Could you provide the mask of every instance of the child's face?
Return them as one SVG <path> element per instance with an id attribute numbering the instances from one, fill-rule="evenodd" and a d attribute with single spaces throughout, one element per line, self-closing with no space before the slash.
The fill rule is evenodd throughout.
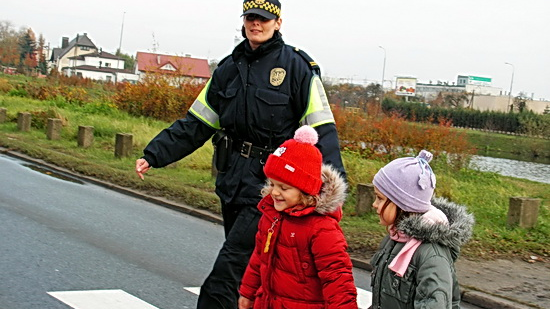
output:
<path id="1" fill-rule="evenodd" d="M 388 226 L 394 223 L 396 216 L 396 212 L 397 206 L 393 202 L 389 202 L 389 203 L 385 208 L 383 207 L 386 202 L 389 199 L 383 194 L 374 186 L 375 195 L 375 199 L 372 205 L 376 210 L 380 218 L 380 224 L 384 226 Z"/>
<path id="2" fill-rule="evenodd" d="M 278 181 L 273 179 L 269 179 L 271 190 L 270 194 L 274 201 L 274 206 L 277 211 L 282 211 L 288 208 L 294 207 L 299 204 L 301 200 L 302 194 L 300 190 L 294 187 Z"/>

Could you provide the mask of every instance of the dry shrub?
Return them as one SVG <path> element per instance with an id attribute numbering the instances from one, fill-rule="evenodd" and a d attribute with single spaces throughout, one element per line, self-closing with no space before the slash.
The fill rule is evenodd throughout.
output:
<path id="1" fill-rule="evenodd" d="M 81 105 L 85 103 L 89 102 L 90 98 L 86 89 L 81 87 L 76 87 L 58 86 L 51 84 L 37 85 L 30 83 L 25 85 L 25 89 L 29 97 L 40 100 L 52 100 L 58 97 L 61 97 L 68 103 Z"/>
<path id="2" fill-rule="evenodd" d="M 187 111 L 204 86 L 204 83 L 197 83 L 191 80 L 177 80 L 177 85 L 174 78 L 157 75 L 148 75 L 143 81 L 137 84 L 123 84 L 117 91 L 113 98 L 115 103 L 119 109 L 126 111 L 132 115 L 152 117 L 160 120 L 169 121 L 173 121 L 182 117 Z"/>
<path id="3" fill-rule="evenodd" d="M 7 79 L 1 78 L 0 79 L 0 93 L 8 93 L 11 89 L 12 91 L 13 87 L 9 82 Z"/>
<path id="4" fill-rule="evenodd" d="M 343 148 L 353 151 L 368 159 L 381 159 L 388 161 L 402 156 L 416 154 L 423 149 L 431 151 L 436 158 L 443 155 L 451 160 L 451 163 L 457 167 L 463 166 L 468 155 L 472 154 L 473 149 L 468 143 L 465 134 L 451 129 L 451 122 L 444 119 L 439 119 L 439 125 L 433 125 L 427 122 L 422 124 L 409 122 L 397 114 L 386 115 L 373 113 L 369 114 L 348 112 L 336 106 L 333 110 L 339 135 Z"/>
<path id="5" fill-rule="evenodd" d="M 32 111 L 30 112 L 32 116 L 31 119 L 31 126 L 37 129 L 46 129 L 48 120 L 50 118 L 60 119 L 63 127 L 68 125 L 68 121 L 67 117 L 63 116 L 57 109 L 49 109 L 45 111 Z"/>

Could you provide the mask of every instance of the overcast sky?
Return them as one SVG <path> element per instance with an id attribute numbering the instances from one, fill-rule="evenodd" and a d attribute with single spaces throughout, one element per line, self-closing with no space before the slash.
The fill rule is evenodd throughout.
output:
<path id="1" fill-rule="evenodd" d="M 384 48 L 386 52 L 385 80 L 395 80 L 396 75 L 417 77 L 419 82 L 440 81 L 456 82 L 457 75 L 472 75 L 492 78 L 493 86 L 508 90 L 514 73 L 512 94 L 517 95 L 521 90 L 536 99 L 543 98 L 550 100 L 550 0 L 378 0 L 281 0 L 283 24 L 281 31 L 286 43 L 299 47 L 307 52 L 320 64 L 324 76 L 379 82 L 382 78 L 384 58 Z M 16 29 L 30 26 L 37 35 L 42 34 L 52 47 L 60 47 L 63 35 L 73 39 L 77 33 L 86 33 L 97 46 L 113 54 L 119 46 L 123 21 L 122 52 L 134 55 L 138 51 L 183 55 L 188 54 L 194 57 L 220 60 L 232 50 L 236 34 L 240 36 L 242 1 L 235 0 L 132 0 L 96 0 L 90 1 L 49 0 L 6 1 L 1 4 L 0 20 L 12 22 Z"/>

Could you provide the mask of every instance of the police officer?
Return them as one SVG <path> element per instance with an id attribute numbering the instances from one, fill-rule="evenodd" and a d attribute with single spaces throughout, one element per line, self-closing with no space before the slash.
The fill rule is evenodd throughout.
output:
<path id="1" fill-rule="evenodd" d="M 333 165 L 345 176 L 334 119 L 319 74 L 319 67 L 305 52 L 284 43 L 279 31 L 282 23 L 280 2 L 276 0 L 245 0 L 243 4 L 243 25 L 242 30 L 245 40 L 238 45 L 229 56 L 220 62 L 212 77 L 194 102 L 185 118 L 178 120 L 158 134 L 145 148 L 143 158 L 136 160 L 136 171 L 140 177 L 151 167 L 162 167 L 181 159 L 199 148 L 214 135 L 216 165 L 219 170 L 216 181 L 216 194 L 220 197 L 226 239 L 210 274 L 202 285 L 197 308 L 237 308 L 238 286 L 255 245 L 254 240 L 260 215 L 256 207 L 260 199 L 260 191 L 265 182 L 263 166 L 268 155 L 279 145 L 291 137 L 298 127 L 306 124 L 315 128 L 319 135 L 318 147 L 323 155 L 324 163 Z"/>

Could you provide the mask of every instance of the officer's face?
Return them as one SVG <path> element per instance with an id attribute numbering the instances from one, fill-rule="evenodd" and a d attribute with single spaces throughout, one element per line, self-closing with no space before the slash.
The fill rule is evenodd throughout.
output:
<path id="1" fill-rule="evenodd" d="M 269 20 L 264 19 L 259 17 L 249 16 L 247 15 L 243 17 L 243 22 L 245 30 L 246 36 L 248 39 L 252 48 L 255 49 L 268 40 L 273 37 L 275 30 L 279 30 L 281 26 L 282 20 L 281 18 Z"/>

